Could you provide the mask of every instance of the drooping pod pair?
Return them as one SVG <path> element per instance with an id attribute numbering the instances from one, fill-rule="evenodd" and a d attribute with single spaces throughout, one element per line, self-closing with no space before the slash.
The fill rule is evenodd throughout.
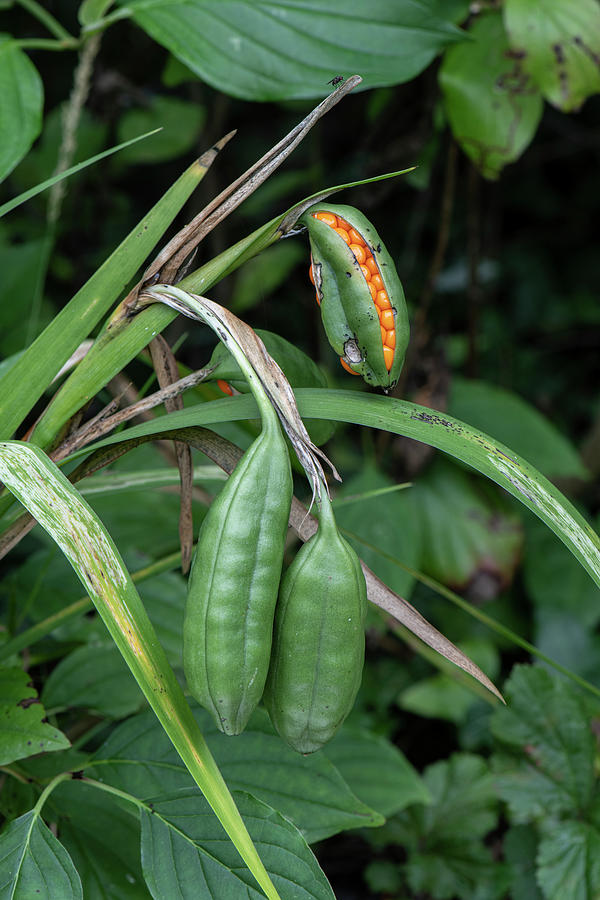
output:
<path id="1" fill-rule="evenodd" d="M 331 739 L 351 710 L 361 682 L 365 648 L 366 584 L 359 560 L 355 552 L 339 533 L 328 496 L 325 490 L 320 503 L 319 524 L 316 534 L 301 547 L 282 580 L 276 612 L 271 663 L 265 690 L 265 703 L 276 730 L 291 747 L 304 754 L 316 751 Z"/>
<path id="2" fill-rule="evenodd" d="M 315 286 L 323 323 L 329 342 L 339 355 L 342 365 L 351 373 L 361 375 L 368 384 L 389 390 L 395 385 L 402 367 L 409 337 L 409 323 L 404 293 L 393 262 L 375 229 L 362 213 L 350 206 L 326 204 L 317 204 L 306 211 L 298 220 L 307 227 L 311 246 L 311 261 L 310 276 Z"/>

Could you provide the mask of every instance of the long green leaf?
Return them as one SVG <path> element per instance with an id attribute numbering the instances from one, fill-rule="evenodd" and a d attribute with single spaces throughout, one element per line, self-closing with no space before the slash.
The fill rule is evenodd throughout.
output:
<path id="1" fill-rule="evenodd" d="M 53 185 L 89 166 L 123 149 L 128 146 L 146 138 L 162 130 L 158 128 L 119 144 L 69 168 L 58 174 L 47 179 L 15 197 L 0 206 L 0 218 L 6 214 Z"/>
<path id="2" fill-rule="evenodd" d="M 412 438 L 435 447 L 471 466 L 494 481 L 514 496 L 550 527 L 581 563 L 600 587 L 600 539 L 581 515 L 556 487 L 532 466 L 507 447 L 465 423 L 434 410 L 394 398 L 343 390 L 299 389 L 295 392 L 302 417 L 341 421 L 376 428 Z M 87 448 L 82 453 L 121 440 L 181 427 L 204 425 L 257 417 L 256 405 L 251 397 L 244 395 L 195 406 L 163 417 L 156 421 L 135 427 Z"/>
<path id="3" fill-rule="evenodd" d="M 135 273 L 204 175 L 208 168 L 195 161 L 181 176 L 54 319 L 0 380 L 0 437 L 9 438 L 39 398 L 64 363 L 110 308 L 128 281 Z"/>
<path id="4" fill-rule="evenodd" d="M 114 544 L 99 519 L 66 478 L 40 449 L 21 442 L 0 442 L 0 478 L 56 542 L 73 567 L 97 609 L 136 680 L 183 761 L 215 812 L 248 867 L 269 898 L 279 899 L 218 768 L 197 725 L 181 688 L 170 666 L 131 578 Z"/>

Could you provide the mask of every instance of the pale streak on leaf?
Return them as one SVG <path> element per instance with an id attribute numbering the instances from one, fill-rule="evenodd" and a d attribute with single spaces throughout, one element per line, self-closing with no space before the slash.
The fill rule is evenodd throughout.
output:
<path id="1" fill-rule="evenodd" d="M 597 548 L 581 527 L 564 507 L 556 497 L 549 494 L 539 482 L 531 479 L 511 460 L 503 454 L 501 458 L 490 453 L 487 460 L 525 497 L 536 506 L 542 508 L 546 516 L 551 519 L 561 532 L 567 532 L 571 540 L 577 547 L 597 576 L 600 581 L 600 559 Z"/>
<path id="2" fill-rule="evenodd" d="M 7 485 L 15 481 L 15 471 L 21 471 L 23 476 L 19 478 L 19 491 L 24 499 L 24 503 L 42 526 L 51 533 L 65 555 L 76 562 L 78 571 L 87 577 L 87 585 L 98 598 L 103 592 L 95 578 L 106 579 L 120 587 L 126 586 L 127 579 L 115 560 L 114 552 L 96 518 L 83 504 L 74 507 L 69 493 L 59 481 L 48 481 L 46 468 L 33 450 L 23 444 L 0 442 L 0 475 Z M 65 506 L 69 507 L 71 515 L 67 520 L 61 513 Z"/>

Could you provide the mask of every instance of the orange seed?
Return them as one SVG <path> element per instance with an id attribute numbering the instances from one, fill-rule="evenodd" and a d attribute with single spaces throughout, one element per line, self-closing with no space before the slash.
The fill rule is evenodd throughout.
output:
<path id="1" fill-rule="evenodd" d="M 314 217 L 326 223 L 331 227 L 336 228 L 338 224 L 338 220 L 336 215 L 329 212 L 324 211 L 314 214 Z"/>
<path id="2" fill-rule="evenodd" d="M 353 375 L 357 375 L 360 373 L 355 372 L 346 362 L 343 357 L 340 357 L 340 362 L 343 368 L 348 372 Z"/>
<path id="3" fill-rule="evenodd" d="M 346 229 L 339 227 L 335 227 L 334 229 L 340 236 L 346 244 L 351 244 L 350 239 L 348 231 Z"/>
<path id="4" fill-rule="evenodd" d="M 382 309 L 379 314 L 380 324 L 387 330 L 393 329 L 395 322 L 393 310 L 391 309 Z"/>
<path id="5" fill-rule="evenodd" d="M 349 246 L 356 259 L 359 264 L 364 264 L 366 257 L 366 253 L 365 246 L 360 244 L 350 243 Z"/>

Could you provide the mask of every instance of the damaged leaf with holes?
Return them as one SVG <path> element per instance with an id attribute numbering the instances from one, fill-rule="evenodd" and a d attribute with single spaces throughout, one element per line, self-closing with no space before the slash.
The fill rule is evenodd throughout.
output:
<path id="1" fill-rule="evenodd" d="M 534 3 L 517 0 L 506 0 L 503 12 L 505 24 L 511 47 L 521 60 L 522 68 L 531 78 L 545 99 L 564 112 L 577 111 L 588 97 L 600 91 L 600 6 L 596 0 L 540 0 Z"/>
<path id="2" fill-rule="evenodd" d="M 518 159 L 527 148 L 537 129 L 542 113 L 543 101 L 538 89 L 530 76 L 523 67 L 522 54 L 513 50 L 509 44 L 499 12 L 486 12 L 476 19 L 468 32 L 472 40 L 451 48 L 446 52 L 439 74 L 445 109 L 454 136 L 464 152 L 487 179 L 497 179 L 504 166 Z"/>

